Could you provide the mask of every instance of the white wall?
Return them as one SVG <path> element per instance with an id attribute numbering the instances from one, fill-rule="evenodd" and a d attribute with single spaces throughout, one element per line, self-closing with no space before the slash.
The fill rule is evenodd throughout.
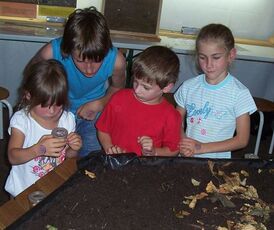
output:
<path id="1" fill-rule="evenodd" d="M 91 6 L 95 6 L 98 10 L 101 10 L 102 0 L 77 0 L 77 3 L 76 8 L 83 8 Z"/>
<path id="2" fill-rule="evenodd" d="M 266 40 L 269 36 L 274 35 L 274 0 L 163 0 L 160 24 L 160 28 L 169 30 L 180 31 L 182 26 L 201 28 L 203 26 L 209 23 L 221 23 L 230 27 L 235 37 L 258 39 Z M 77 0 L 77 8 L 82 8 L 93 5 L 97 7 L 98 10 L 101 10 L 102 0 Z"/>
<path id="3" fill-rule="evenodd" d="M 162 13 L 161 15 L 160 28 L 179 31 L 184 24 L 184 26 L 201 28 L 203 26 L 209 23 L 221 23 L 230 27 L 236 37 L 259 39 L 265 40 L 274 33 L 274 0 L 163 0 Z"/>

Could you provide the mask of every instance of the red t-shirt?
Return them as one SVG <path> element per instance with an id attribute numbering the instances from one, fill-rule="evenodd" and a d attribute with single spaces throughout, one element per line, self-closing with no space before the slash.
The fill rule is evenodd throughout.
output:
<path id="1" fill-rule="evenodd" d="M 135 97 L 132 89 L 122 89 L 113 95 L 100 116 L 96 124 L 97 129 L 110 135 L 112 140 L 112 144 L 120 147 L 128 152 L 133 152 L 140 156 L 142 155 L 141 150 L 141 145 L 137 143 L 138 137 L 145 136 L 150 136 L 153 140 L 154 147 L 167 147 L 172 151 L 177 151 L 180 138 L 181 122 L 181 117 L 178 111 L 164 98 L 161 103 L 154 105 L 145 104 L 137 100 Z"/>

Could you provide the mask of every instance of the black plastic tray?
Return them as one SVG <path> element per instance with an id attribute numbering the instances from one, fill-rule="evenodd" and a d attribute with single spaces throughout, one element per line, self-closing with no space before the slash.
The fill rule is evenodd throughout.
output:
<path id="1" fill-rule="evenodd" d="M 65 183 L 37 205 L 8 227 L 7 229 L 21 229 L 20 225 L 27 221 L 36 213 L 47 207 L 53 200 L 55 196 L 61 195 L 62 191 L 63 191 L 77 181 L 77 179 L 83 176 L 85 170 L 100 173 L 105 170 L 112 169 L 118 169 L 122 167 L 127 167 L 132 165 L 136 165 L 155 166 L 167 164 L 182 164 L 191 163 L 197 164 L 197 167 L 203 164 L 207 164 L 209 160 L 213 162 L 217 165 L 219 164 L 223 164 L 227 162 L 232 162 L 232 163 L 245 168 L 271 169 L 274 168 L 274 163 L 271 161 L 263 160 L 229 159 L 211 159 L 195 158 L 173 157 L 138 157 L 133 153 L 117 155 L 106 155 L 104 152 L 99 151 L 93 152 L 88 156 L 82 159 L 77 162 L 78 171 L 69 178 Z"/>

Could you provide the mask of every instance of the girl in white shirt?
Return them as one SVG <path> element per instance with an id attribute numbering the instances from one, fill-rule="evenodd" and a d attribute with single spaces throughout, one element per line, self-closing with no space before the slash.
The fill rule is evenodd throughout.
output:
<path id="1" fill-rule="evenodd" d="M 175 99 L 178 105 L 177 108 L 182 115 L 182 119 L 187 121 L 186 133 L 182 135 L 180 146 L 180 153 L 185 156 L 189 156 L 215 158 L 231 158 L 231 151 L 243 148 L 248 144 L 250 129 L 250 114 L 256 111 L 256 105 L 248 89 L 242 83 L 229 73 L 229 67 L 235 58 L 236 54 L 235 44 L 233 35 L 229 28 L 221 24 L 209 24 L 201 29 L 196 40 L 196 49 L 197 61 L 203 74 L 188 80 L 182 84 L 175 94 Z"/>
<path id="2" fill-rule="evenodd" d="M 82 144 L 80 136 L 75 133 L 75 122 L 74 115 L 70 112 L 65 111 L 68 105 L 68 89 L 66 73 L 61 63 L 55 60 L 45 60 L 32 65 L 25 74 L 21 89 L 22 95 L 18 111 L 12 116 L 9 129 L 10 137 L 8 148 L 8 159 L 12 166 L 11 170 L 6 182 L 5 189 L 8 192 L 14 197 L 16 196 L 50 171 L 55 167 L 64 161 L 65 157 L 73 157 L 77 155 L 77 151 L 81 148 Z M 52 130 L 57 127 L 63 127 L 69 132 L 66 138 L 58 138 L 51 135 Z"/>

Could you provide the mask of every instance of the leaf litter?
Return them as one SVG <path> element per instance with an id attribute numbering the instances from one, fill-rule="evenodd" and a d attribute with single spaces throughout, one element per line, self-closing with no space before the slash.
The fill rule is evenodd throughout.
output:
<path id="1" fill-rule="evenodd" d="M 209 170 L 218 183 L 214 184 L 212 180 L 207 183 L 205 190 L 197 194 L 186 196 L 184 198 L 183 204 L 187 205 L 190 211 L 181 210 L 176 212 L 174 209 L 176 218 L 184 218 L 187 216 L 191 215 L 191 210 L 194 210 L 199 200 L 208 199 L 213 203 L 219 202 L 223 207 L 228 208 L 228 213 L 230 208 L 235 208 L 231 211 L 235 211 L 236 205 L 232 201 L 234 198 L 243 200 L 243 206 L 238 210 L 236 212 L 239 217 L 237 221 L 233 220 L 226 220 L 226 226 L 215 226 L 217 230 L 267 230 L 265 225 L 269 220 L 270 214 L 274 209 L 273 205 L 270 205 L 263 201 L 259 196 L 256 188 L 252 185 L 247 185 L 247 178 L 249 177 L 249 173 L 244 170 L 237 172 L 232 172 L 228 175 L 223 171 L 219 169 L 214 170 L 216 164 L 212 161 L 208 161 Z M 199 186 L 200 182 L 193 178 L 190 179 L 193 186 Z M 204 224 L 198 220 L 195 221 L 200 225 L 195 226 L 200 229 L 204 229 Z M 230 166 L 231 162 L 226 163 L 223 167 Z M 203 208 L 204 213 L 208 212 L 207 208 Z M 263 170 L 259 169 L 258 172 L 259 175 Z M 271 168 L 268 173 L 274 173 Z"/>

